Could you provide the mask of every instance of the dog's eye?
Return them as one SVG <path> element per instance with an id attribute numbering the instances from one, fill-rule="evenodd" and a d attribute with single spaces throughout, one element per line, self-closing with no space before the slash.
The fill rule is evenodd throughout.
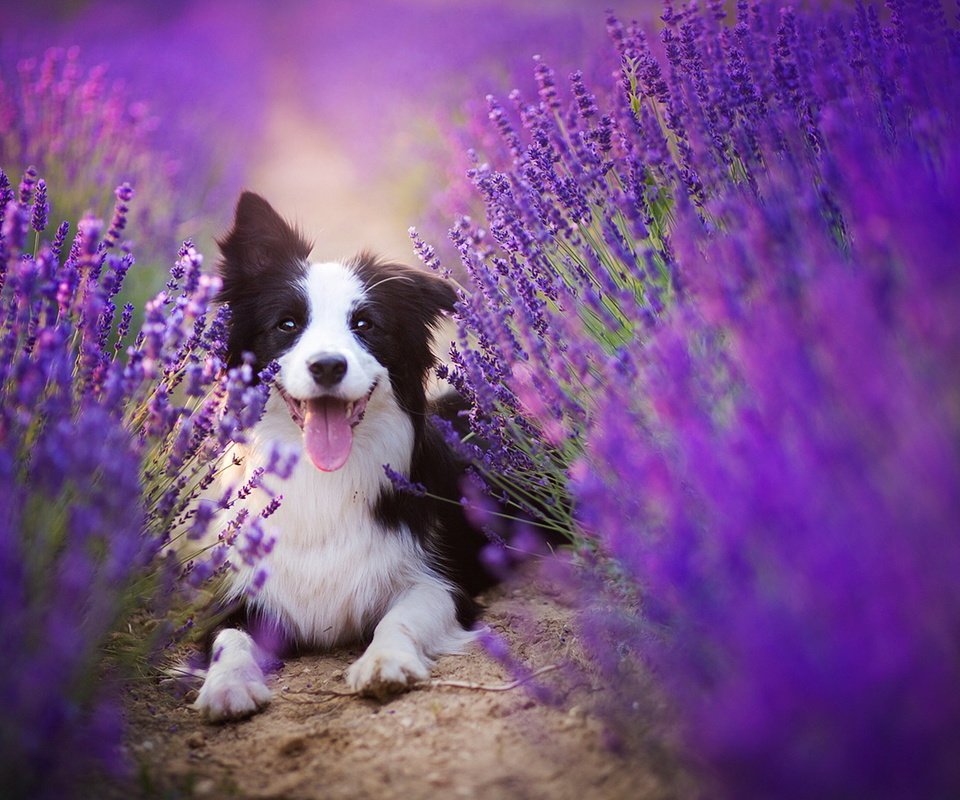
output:
<path id="1" fill-rule="evenodd" d="M 352 328 L 355 332 L 362 333 L 366 333 L 372 330 L 374 326 L 369 317 L 362 315 L 356 315 L 352 321 Z"/>
<path id="2" fill-rule="evenodd" d="M 296 320 L 290 317 L 281 319 L 277 324 L 276 327 L 280 331 L 288 333 L 296 331 L 298 327 Z"/>

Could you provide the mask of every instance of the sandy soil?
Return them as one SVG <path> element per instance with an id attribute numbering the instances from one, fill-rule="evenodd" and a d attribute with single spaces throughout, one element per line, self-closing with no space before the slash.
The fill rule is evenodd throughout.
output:
<path id="1" fill-rule="evenodd" d="M 582 673 L 556 669 L 540 677 L 561 703 L 538 702 L 523 686 L 505 691 L 452 687 L 443 680 L 502 687 L 513 679 L 506 669 L 478 649 L 465 655 L 441 659 L 433 682 L 383 704 L 368 699 L 322 693 L 329 690 L 344 691 L 343 671 L 359 653 L 357 649 L 289 660 L 273 679 L 275 699 L 263 713 L 240 722 L 213 726 L 159 684 L 142 685 L 130 693 L 127 709 L 130 730 L 128 749 L 141 773 L 135 787 L 119 790 L 115 797 L 196 798 L 426 798 L 629 798 L 633 800 L 689 796 L 689 783 L 658 747 L 629 757 L 615 754 L 603 745 L 604 727 L 592 710 L 605 691 Z M 520 588 L 500 588 L 488 596 L 484 622 L 512 642 L 515 654 L 532 669 L 580 661 L 569 611 L 540 587 L 529 583 Z"/>

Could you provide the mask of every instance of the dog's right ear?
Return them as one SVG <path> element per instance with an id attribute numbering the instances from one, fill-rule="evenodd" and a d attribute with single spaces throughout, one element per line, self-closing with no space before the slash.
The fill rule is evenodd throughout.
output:
<path id="1" fill-rule="evenodd" d="M 308 258 L 312 247 L 303 237 L 300 231 L 281 217 L 266 199 L 255 193 L 244 191 L 238 200 L 233 227 L 226 235 L 217 241 L 222 257 L 219 267 L 220 274 L 226 284 L 232 276 L 256 277 L 265 271 L 300 264 Z"/>

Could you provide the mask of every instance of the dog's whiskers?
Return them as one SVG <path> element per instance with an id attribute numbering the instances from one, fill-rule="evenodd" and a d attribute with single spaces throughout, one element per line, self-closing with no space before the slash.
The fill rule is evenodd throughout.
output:
<path id="1" fill-rule="evenodd" d="M 365 288 L 367 292 L 371 291 L 384 284 L 394 280 L 404 280 L 409 282 L 413 282 L 411 278 L 401 275 L 396 275 L 385 278 L 370 286 Z"/>

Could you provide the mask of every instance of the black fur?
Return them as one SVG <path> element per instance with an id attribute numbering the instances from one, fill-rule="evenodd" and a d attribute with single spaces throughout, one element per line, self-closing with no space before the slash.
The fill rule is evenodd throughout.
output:
<path id="1" fill-rule="evenodd" d="M 233 228 L 218 242 L 222 255 L 218 270 L 223 284 L 217 300 L 230 306 L 231 318 L 228 348 L 228 362 L 231 367 L 239 364 L 244 352 L 252 352 L 261 368 L 283 353 L 291 345 L 289 336 L 277 330 L 277 324 L 284 316 L 290 316 L 302 323 L 306 321 L 308 305 L 299 283 L 306 276 L 307 263 L 312 247 L 297 229 L 286 222 L 263 197 L 251 192 L 244 192 L 239 199 Z"/>
<path id="2" fill-rule="evenodd" d="M 423 541 L 435 562 L 435 568 L 461 590 L 458 599 L 458 616 L 464 625 L 474 621 L 477 609 L 472 597 L 494 582 L 492 575 L 484 568 L 478 554 L 489 540 L 467 522 L 459 502 L 461 495 L 459 484 L 465 468 L 429 420 L 434 412 L 455 420 L 466 406 L 453 392 L 439 402 L 428 406 L 424 384 L 437 361 L 431 349 L 432 333 L 445 312 L 452 312 L 457 296 L 451 284 L 422 271 L 377 259 L 364 252 L 352 264 L 365 286 L 368 300 L 362 310 L 373 317 L 375 325 L 363 344 L 389 371 L 395 396 L 414 422 L 414 449 L 411 462 L 411 481 L 425 486 L 428 493 L 445 499 L 421 497 L 391 489 L 382 491 L 373 510 L 384 526 L 396 529 L 403 524 Z"/>
<path id="3" fill-rule="evenodd" d="M 413 532 L 437 531 L 439 535 L 427 536 L 424 540 L 437 571 L 444 575 L 460 590 L 457 599 L 458 620 L 466 626 L 475 620 L 478 608 L 472 597 L 495 583 L 495 578 L 482 564 L 479 553 L 488 542 L 487 537 L 468 523 L 460 503 L 460 483 L 465 465 L 459 462 L 436 428 L 426 419 L 417 438 L 411 466 L 411 481 L 423 485 L 431 497 L 423 497 L 393 489 L 384 490 L 377 499 L 374 512 L 385 527 L 398 528 L 404 523 Z"/>
<path id="4" fill-rule="evenodd" d="M 359 311 L 371 316 L 374 323 L 372 330 L 361 338 L 362 345 L 389 370 L 393 390 L 401 406 L 411 417 L 416 432 L 422 427 L 426 410 L 425 384 L 429 372 L 436 362 L 430 347 L 434 329 L 441 319 L 444 312 L 452 312 L 457 296 L 451 285 L 425 272 L 397 264 L 379 260 L 364 252 L 350 263 L 365 287 L 367 299 Z"/>

